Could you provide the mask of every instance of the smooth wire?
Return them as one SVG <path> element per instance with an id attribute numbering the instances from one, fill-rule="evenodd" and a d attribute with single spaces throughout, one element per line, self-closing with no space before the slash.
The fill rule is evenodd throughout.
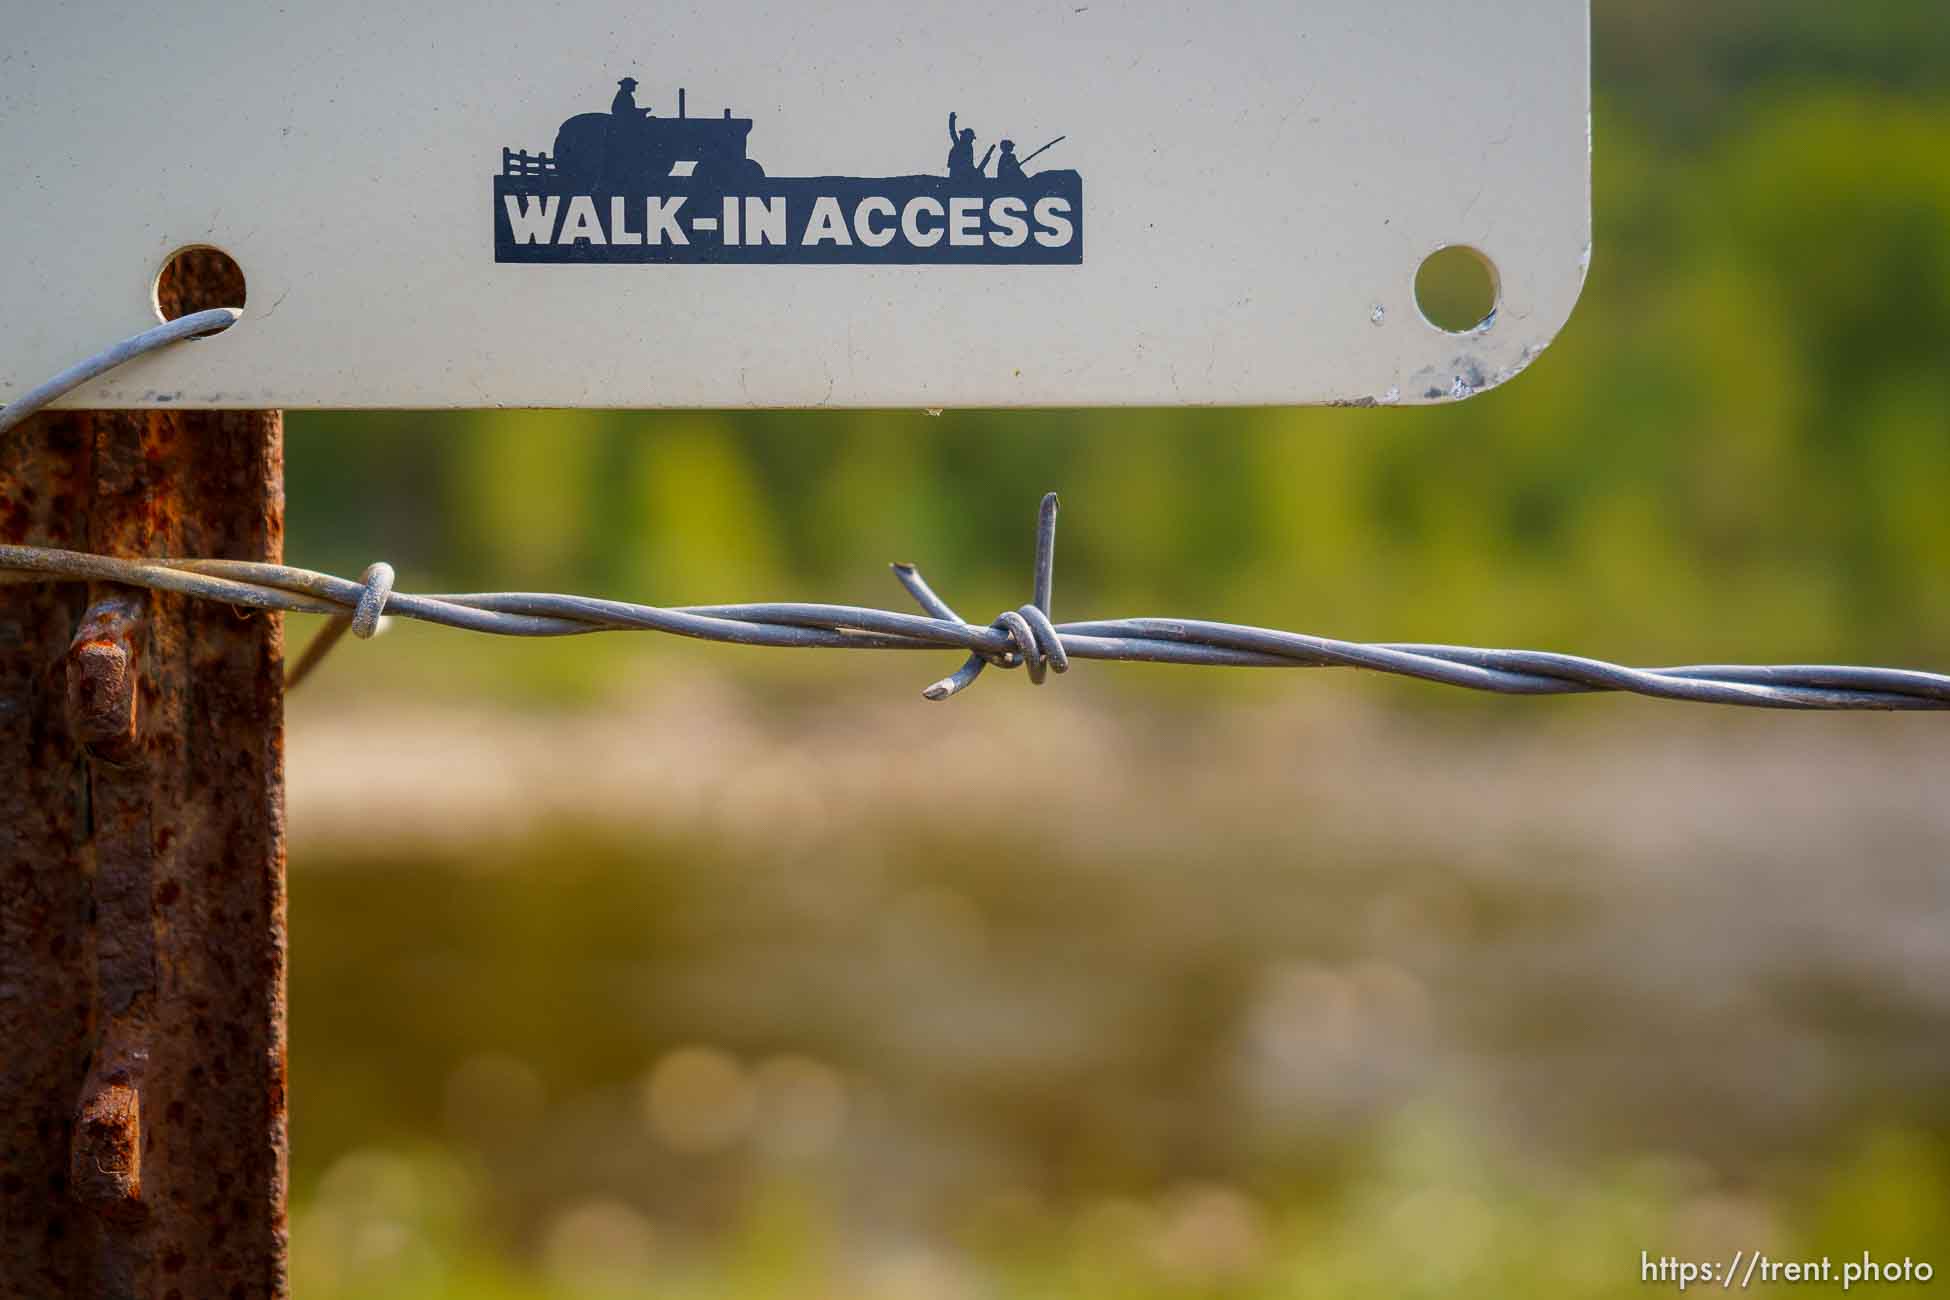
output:
<path id="1" fill-rule="evenodd" d="M 0 409 L 0 433 L 5 433 L 30 416 L 81 385 L 135 358 L 180 340 L 212 334 L 226 330 L 240 318 L 241 312 L 234 308 L 217 308 L 187 314 L 137 334 L 63 371 Z"/>

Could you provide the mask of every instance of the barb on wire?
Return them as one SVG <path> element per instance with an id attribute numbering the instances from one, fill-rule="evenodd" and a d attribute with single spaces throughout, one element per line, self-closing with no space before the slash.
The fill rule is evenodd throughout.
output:
<path id="1" fill-rule="evenodd" d="M 1057 496 L 1051 492 L 1041 503 L 1031 601 L 982 626 L 966 622 L 932 590 L 912 564 L 895 564 L 894 574 L 925 613 L 917 615 L 857 606 L 782 602 L 662 608 L 566 594 L 512 592 L 417 596 L 394 591 L 391 566 L 372 564 L 358 582 L 288 566 L 220 559 L 128 559 L 30 546 L 0 545 L 0 582 L 104 580 L 256 609 L 323 614 L 332 619 L 292 669 L 291 685 L 303 679 L 348 630 L 361 639 L 375 634 L 382 616 L 397 616 L 477 632 L 517 636 L 554 636 L 628 630 L 657 632 L 737 645 L 915 651 L 960 650 L 968 657 L 959 669 L 925 689 L 925 698 L 940 701 L 967 689 L 987 667 L 1022 668 L 1036 685 L 1080 659 L 1243 667 L 1353 667 L 1512 696 L 1620 691 L 1673 700 L 1785 709 L 1950 710 L 1950 676 L 1920 671 L 1829 665 L 1703 665 L 1642 669 L 1567 654 L 1416 643 L 1357 643 L 1271 629 L 1195 620 L 1139 618 L 1053 623 L 1051 609 Z M 229 327 L 239 313 L 220 309 L 188 315 L 134 337 L 78 365 L 0 410 L 0 433 L 85 380 L 174 340 Z"/>
<path id="2" fill-rule="evenodd" d="M 288 671 L 285 684 L 287 690 L 295 689 L 312 673 L 349 630 L 359 639 L 370 639 L 381 629 L 384 604 L 392 589 L 395 577 L 393 567 L 381 562 L 369 566 L 362 576 L 362 592 L 351 613 L 335 614 L 307 645 L 299 660 Z"/>

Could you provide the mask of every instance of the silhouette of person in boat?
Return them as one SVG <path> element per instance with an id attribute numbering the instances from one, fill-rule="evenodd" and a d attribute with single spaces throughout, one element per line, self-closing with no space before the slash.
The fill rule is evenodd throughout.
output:
<path id="1" fill-rule="evenodd" d="M 634 78 L 626 77 L 619 80 L 619 88 L 612 101 L 610 112 L 617 119 L 633 123 L 639 122 L 648 117 L 652 110 L 640 108 L 634 103 L 634 93 L 638 83 Z"/>
<path id="2" fill-rule="evenodd" d="M 948 161 L 948 172 L 950 180 L 965 181 L 986 179 L 986 169 L 996 147 L 991 145 L 978 164 L 974 161 L 973 150 L 975 132 L 969 128 L 957 128 L 957 115 L 952 110 L 947 121 L 951 145 Z"/>
<path id="3" fill-rule="evenodd" d="M 1026 178 L 1022 166 L 1015 153 L 1015 145 L 1012 140 L 1004 139 L 1000 142 L 1000 155 L 996 162 L 995 178 L 1002 182 L 1016 184 L 1023 182 Z"/>

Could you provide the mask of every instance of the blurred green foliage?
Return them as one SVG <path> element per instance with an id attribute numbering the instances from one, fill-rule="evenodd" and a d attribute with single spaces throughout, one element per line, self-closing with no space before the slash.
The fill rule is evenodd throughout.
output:
<path id="1" fill-rule="evenodd" d="M 293 888 L 295 1290 L 306 1297 L 676 1298 L 853 1296 L 879 1300 L 1339 1297 L 1383 1287 L 1393 1296 L 1642 1297 L 1641 1251 L 1699 1262 L 1761 1248 L 1775 1259 L 1925 1259 L 1950 1236 L 1950 1159 L 1939 1092 L 1908 1072 L 1931 1022 L 1856 994 L 1824 1025 L 1817 990 L 1837 974 L 1817 963 L 1720 968 L 1730 989 L 1761 981 L 1750 1000 L 1658 974 L 1698 968 L 1642 933 L 1608 866 L 1546 853 L 1533 873 L 1472 875 L 1456 863 L 1315 852 L 1312 835 L 1275 828 L 1323 820 L 1306 801 L 1259 826 L 1204 806 L 1187 835 L 1208 844 L 1217 821 L 1239 838 L 1191 866 L 1177 844 L 1136 852 L 1055 851 L 993 809 L 943 825 L 912 816 L 781 855 L 773 839 L 646 831 L 622 839 L 564 826 L 514 841 L 314 855 Z M 1817 1113 L 1752 1088 L 1841 1054 L 1863 1066 L 1866 1098 L 1847 1088 Z M 1374 918 L 1401 916 L 1455 955 L 1394 965 Z M 1591 954 L 1578 973 L 1537 982 L 1510 958 L 1567 939 Z M 1792 926 L 1762 905 L 1743 917 L 1747 945 L 1768 952 Z M 1496 1080 L 1493 1106 L 1471 1098 L 1471 1072 Z M 1733 1063 L 1689 1052 L 1729 1041 Z M 660 1087 L 683 1059 L 691 1086 Z"/>
<path id="2" fill-rule="evenodd" d="M 1644 1276 L 1664 1257 L 1724 1269 L 1736 1250 L 1828 1272 L 1825 1284 L 1755 1280 L 1740 1291 L 1764 1297 L 1839 1291 L 1846 1265 L 1928 1266 L 1939 1281 L 1942 1255 L 1930 1246 L 1950 1239 L 1950 1157 L 1940 1143 L 1898 1130 L 1871 1134 L 1781 1223 L 1764 1203 L 1703 1191 L 1685 1164 L 1652 1159 L 1614 1163 L 1573 1183 L 1512 1167 L 1433 1111 L 1406 1116 L 1364 1151 L 1359 1174 L 1332 1200 L 1295 1199 L 1270 1210 L 1222 1185 L 1187 1186 L 1165 1196 L 1107 1198 L 1068 1215 L 1002 1204 L 968 1227 L 953 1253 L 893 1248 L 861 1257 L 803 1188 L 784 1181 L 754 1196 L 748 1214 L 712 1251 L 673 1249 L 620 1204 L 598 1203 L 574 1212 L 543 1269 L 520 1267 L 480 1248 L 467 1217 L 475 1188 L 464 1166 L 434 1149 L 360 1153 L 335 1169 L 327 1193 L 300 1215 L 295 1292 L 319 1300 L 356 1296 L 369 1300 L 724 1300 L 862 1297 L 866 1300 L 1048 1300 L 1330 1300 L 1379 1292 L 1409 1300 L 1456 1296 L 1608 1300 L 1681 1293 L 1676 1281 Z M 1903 1290 L 1928 1290 L 1912 1276 Z"/>

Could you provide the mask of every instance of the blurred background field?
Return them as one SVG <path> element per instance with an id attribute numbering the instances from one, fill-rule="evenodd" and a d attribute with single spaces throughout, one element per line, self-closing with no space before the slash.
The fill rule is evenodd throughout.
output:
<path id="1" fill-rule="evenodd" d="M 1501 700 L 1337 672 L 1227 673 L 1089 664 L 1035 693 L 1014 673 L 940 706 L 918 695 L 955 657 L 767 653 L 621 635 L 513 643 L 407 626 L 339 653 L 290 708 L 294 1274 L 299 1296 L 1087 1297 L 1641 1295 L 1640 1251 L 1721 1260 L 1738 1250 L 1950 1260 L 1950 809 L 1938 793 L 1950 739 L 1929 716 L 1806 718 L 1601 699 Z M 668 604 L 772 598 L 904 604 L 885 563 L 911 559 L 970 617 L 1025 599 L 1036 498 L 1061 490 L 1057 616 L 1166 613 L 1264 623 L 1343 637 L 1538 646 L 1650 662 L 1841 660 L 1942 668 L 1950 631 L 1950 23 L 1934 3 L 1595 1 L 1595 255 L 1581 307 L 1554 346 L 1511 386 L 1444 409 L 1073 413 L 292 415 L 289 556 L 343 573 L 385 556 L 408 589 L 575 589 Z"/>

